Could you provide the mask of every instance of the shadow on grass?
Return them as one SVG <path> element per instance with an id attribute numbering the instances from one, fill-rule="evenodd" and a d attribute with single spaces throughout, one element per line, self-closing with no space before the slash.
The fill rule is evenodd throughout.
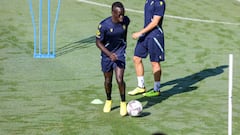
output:
<path id="1" fill-rule="evenodd" d="M 90 36 L 90 37 L 77 41 L 70 43 L 60 48 L 57 48 L 56 53 L 57 58 L 59 56 L 61 56 L 68 53 L 75 51 L 76 49 L 80 49 L 87 48 L 92 46 L 92 43 L 95 43 L 95 36 Z"/>
<path id="2" fill-rule="evenodd" d="M 193 85 L 209 77 L 218 75 L 224 72 L 224 70 L 223 69 L 228 67 L 227 65 L 223 65 L 215 68 L 211 68 L 207 69 L 201 71 L 188 76 L 170 81 L 161 84 L 161 88 L 162 87 L 169 85 L 174 85 L 171 89 L 161 92 L 161 95 L 157 97 L 142 97 L 136 100 L 138 100 L 141 102 L 147 101 L 147 103 L 143 108 L 145 109 L 150 107 L 156 104 L 160 103 L 164 100 L 165 100 L 174 95 L 192 91 L 198 89 L 198 87 L 194 86 Z"/>

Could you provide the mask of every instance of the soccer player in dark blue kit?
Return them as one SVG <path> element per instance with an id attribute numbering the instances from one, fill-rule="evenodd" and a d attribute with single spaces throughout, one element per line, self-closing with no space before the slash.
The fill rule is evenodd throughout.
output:
<path id="1" fill-rule="evenodd" d="M 127 45 L 127 34 L 128 26 L 130 22 L 130 19 L 126 16 L 124 16 L 125 12 L 125 8 L 121 2 L 114 2 L 112 5 L 112 16 L 109 17 L 100 22 L 98 29 L 96 33 L 96 43 L 97 47 L 101 50 L 101 63 L 102 71 L 104 75 L 105 81 L 104 80 L 105 91 L 107 98 L 103 110 L 106 113 L 111 111 L 112 100 L 111 98 L 112 88 L 112 84 L 113 70 L 115 73 L 116 79 L 118 86 L 121 100 L 120 105 L 120 115 L 124 117 L 127 113 L 126 105 L 125 92 L 125 88 L 126 88 L 124 80 L 125 60 L 125 52 Z"/>
<path id="2" fill-rule="evenodd" d="M 128 92 L 129 95 L 136 95 L 142 93 L 143 93 L 143 95 L 147 97 L 158 96 L 160 95 L 160 84 L 161 74 L 162 72 L 160 62 L 165 60 L 164 43 L 164 35 L 162 27 L 163 17 L 164 19 L 165 7 L 165 1 L 163 0 L 146 0 L 145 6 L 144 9 L 144 28 L 139 31 L 132 34 L 132 38 L 134 39 L 138 39 L 137 45 L 136 45 L 133 59 L 135 67 L 138 83 L 138 87 L 133 90 Z M 150 91 L 146 92 L 146 89 L 144 83 L 144 67 L 142 62 L 142 58 L 146 58 L 148 54 L 149 54 L 152 67 L 152 70 L 154 78 L 154 89 Z"/>

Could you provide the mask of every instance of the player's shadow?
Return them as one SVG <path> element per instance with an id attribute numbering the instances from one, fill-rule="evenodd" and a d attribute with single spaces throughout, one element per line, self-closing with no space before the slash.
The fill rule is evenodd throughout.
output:
<path id="1" fill-rule="evenodd" d="M 165 100 L 172 96 L 177 94 L 181 94 L 186 92 L 190 92 L 198 89 L 198 87 L 193 85 L 209 77 L 218 75 L 224 72 L 224 69 L 228 67 L 227 65 L 223 65 L 215 68 L 213 68 L 205 69 L 201 71 L 188 76 L 170 81 L 161 84 L 161 88 L 162 87 L 170 85 L 174 85 L 173 86 L 171 89 L 161 92 L 161 95 L 156 97 L 142 97 L 138 99 L 140 102 L 144 102 L 147 101 L 147 103 L 143 106 L 143 110 L 144 109 L 148 108 L 156 104 L 160 103 Z"/>
<path id="2" fill-rule="evenodd" d="M 95 41 L 95 36 L 90 36 L 90 37 L 83 39 L 81 39 L 81 40 L 70 43 L 62 47 L 56 49 L 56 55 L 57 57 L 74 51 L 78 49 L 87 48 L 93 46 L 93 42 L 94 44 L 96 40 Z"/>

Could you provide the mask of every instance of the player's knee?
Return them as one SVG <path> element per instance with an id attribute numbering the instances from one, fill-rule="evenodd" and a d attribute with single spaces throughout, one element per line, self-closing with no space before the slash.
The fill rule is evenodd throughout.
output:
<path id="1" fill-rule="evenodd" d="M 124 80 L 120 78 L 117 78 L 117 81 L 118 85 L 124 85 Z"/>
<path id="2" fill-rule="evenodd" d="M 142 61 L 143 60 L 139 57 L 135 56 L 133 58 L 134 63 L 141 63 Z"/>
<path id="3" fill-rule="evenodd" d="M 161 70 L 161 68 L 160 63 L 156 62 L 152 62 L 152 68 L 153 72 L 157 72 Z"/>
<path id="4" fill-rule="evenodd" d="M 112 80 L 109 78 L 105 78 L 105 84 L 108 85 L 112 83 Z"/>

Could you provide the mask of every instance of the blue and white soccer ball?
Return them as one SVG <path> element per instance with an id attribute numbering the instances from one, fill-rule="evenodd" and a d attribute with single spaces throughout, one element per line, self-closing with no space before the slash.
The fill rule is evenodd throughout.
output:
<path id="1" fill-rule="evenodd" d="M 127 108 L 128 115 L 133 116 L 140 116 L 142 112 L 143 108 L 142 104 L 140 104 L 142 103 L 137 100 L 131 100 L 129 103 L 128 101 Z"/>

